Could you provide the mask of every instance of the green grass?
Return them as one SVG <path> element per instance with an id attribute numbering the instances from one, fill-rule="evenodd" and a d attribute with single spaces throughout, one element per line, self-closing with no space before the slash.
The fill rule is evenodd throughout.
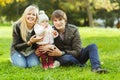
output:
<path id="1" fill-rule="evenodd" d="M 12 35 L 12 27 L 3 26 L 3 28 L 1 25 L 0 30 L 0 80 L 118 80 L 120 75 L 120 43 L 119 45 L 120 37 L 120 30 L 118 29 L 113 29 L 109 28 L 105 29 L 101 28 L 89 28 L 85 27 L 79 28 L 83 45 L 83 47 L 87 46 L 89 44 L 93 43 L 97 44 L 98 48 L 99 56 L 100 56 L 100 60 L 102 63 L 102 67 L 108 69 L 109 71 L 109 73 L 107 74 L 99 74 L 91 72 L 91 66 L 89 61 L 87 62 L 87 66 L 82 69 L 80 67 L 76 66 L 63 67 L 59 67 L 54 69 L 49 69 L 45 71 L 40 67 L 38 66 L 31 68 L 22 68 L 16 67 L 11 64 L 9 59 L 10 59 L 9 55 L 10 51 L 10 46 Z"/>

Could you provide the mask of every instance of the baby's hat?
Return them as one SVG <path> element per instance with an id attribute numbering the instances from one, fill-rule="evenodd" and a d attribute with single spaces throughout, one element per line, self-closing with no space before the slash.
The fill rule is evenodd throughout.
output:
<path id="1" fill-rule="evenodd" d="M 47 15 L 45 14 L 44 10 L 40 10 L 39 14 L 39 18 L 38 22 L 40 23 L 45 20 L 49 21 L 49 19 Z"/>

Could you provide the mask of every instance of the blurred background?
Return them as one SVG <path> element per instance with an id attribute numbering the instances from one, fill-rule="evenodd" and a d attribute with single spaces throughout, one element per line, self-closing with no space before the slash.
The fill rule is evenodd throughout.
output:
<path id="1" fill-rule="evenodd" d="M 23 12 L 26 7 L 32 4 L 34 4 L 38 6 L 40 10 L 45 10 L 46 13 L 49 17 L 50 18 L 53 11 L 57 9 L 61 9 L 65 11 L 68 17 L 68 23 L 71 23 L 77 25 L 79 27 L 101 27 L 105 28 L 109 27 L 114 28 L 120 28 L 120 0 L 0 0 L 0 24 L 10 24 L 15 21 L 21 16 Z"/>

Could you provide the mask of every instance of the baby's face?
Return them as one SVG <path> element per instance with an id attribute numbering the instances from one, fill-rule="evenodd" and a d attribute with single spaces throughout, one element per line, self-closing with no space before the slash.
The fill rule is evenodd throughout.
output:
<path id="1" fill-rule="evenodd" d="M 40 25 L 44 27 L 48 26 L 49 22 L 48 24 L 48 20 L 43 20 L 45 21 L 42 21 Z"/>

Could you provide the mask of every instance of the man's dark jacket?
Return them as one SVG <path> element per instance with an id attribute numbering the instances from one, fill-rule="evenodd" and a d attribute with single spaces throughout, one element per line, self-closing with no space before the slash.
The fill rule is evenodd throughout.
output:
<path id="1" fill-rule="evenodd" d="M 81 42 L 81 41 L 78 29 L 77 28 L 75 25 L 67 24 L 65 28 L 64 39 L 63 41 L 59 35 L 56 39 L 55 37 L 54 41 L 55 45 L 61 50 L 67 52 L 65 53 L 70 54 L 74 56 L 74 57 L 78 57 L 78 54 L 79 56 L 82 49 Z"/>

